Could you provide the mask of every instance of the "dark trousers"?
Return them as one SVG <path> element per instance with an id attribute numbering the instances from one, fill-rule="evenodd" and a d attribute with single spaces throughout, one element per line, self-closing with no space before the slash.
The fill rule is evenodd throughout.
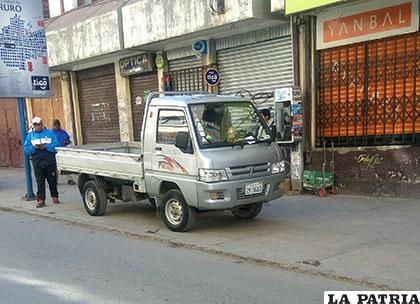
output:
<path id="1" fill-rule="evenodd" d="M 48 166 L 44 166 L 42 167 L 38 166 L 34 166 L 34 171 L 36 179 L 37 185 L 37 199 L 40 200 L 45 200 L 46 195 L 45 186 L 45 179 L 48 182 L 50 191 L 51 197 L 58 197 L 57 181 L 56 166 L 57 165 L 50 165 Z"/>

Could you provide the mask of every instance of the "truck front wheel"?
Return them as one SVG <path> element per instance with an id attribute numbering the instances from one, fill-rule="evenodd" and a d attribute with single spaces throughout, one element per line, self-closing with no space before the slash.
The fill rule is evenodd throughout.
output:
<path id="1" fill-rule="evenodd" d="M 263 202 L 258 202 L 260 203 L 255 203 L 247 205 L 235 207 L 231 211 L 234 216 L 241 219 L 252 219 L 256 217 L 260 212 L 262 208 Z"/>
<path id="2" fill-rule="evenodd" d="M 183 232 L 189 230 L 194 223 L 196 218 L 196 211 L 192 207 L 188 206 L 180 190 L 170 190 L 164 196 L 162 205 L 159 206 L 161 217 L 166 226 L 171 230 L 177 232 Z"/>
<path id="3" fill-rule="evenodd" d="M 95 216 L 99 216 L 103 215 L 106 211 L 107 205 L 107 196 L 103 188 L 97 185 L 96 181 L 90 180 L 84 184 L 82 189 L 83 203 L 86 210 L 90 215 Z"/>

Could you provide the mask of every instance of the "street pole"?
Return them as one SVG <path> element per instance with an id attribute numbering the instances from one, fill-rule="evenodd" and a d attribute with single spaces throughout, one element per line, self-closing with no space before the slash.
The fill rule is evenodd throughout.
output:
<path id="1" fill-rule="evenodd" d="M 25 163 L 26 175 L 26 180 L 27 192 L 23 198 L 23 199 L 28 201 L 37 199 L 33 191 L 32 180 L 31 169 L 30 165 L 29 156 L 25 154 L 24 148 L 24 144 L 27 132 L 26 131 L 25 115 L 24 98 L 18 98 L 19 119 L 21 134 L 21 138 L 23 154 L 24 159 Z"/>

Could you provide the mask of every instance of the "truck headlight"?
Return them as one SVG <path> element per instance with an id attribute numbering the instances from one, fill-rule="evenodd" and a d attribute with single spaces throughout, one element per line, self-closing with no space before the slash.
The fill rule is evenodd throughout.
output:
<path id="1" fill-rule="evenodd" d="M 228 179 L 228 177 L 226 171 L 223 169 L 219 170 L 209 169 L 199 169 L 199 180 L 205 182 L 210 183 L 214 182 L 227 181 Z"/>
<path id="2" fill-rule="evenodd" d="M 280 161 L 280 162 L 273 163 L 272 166 L 272 174 L 277 174 L 282 173 L 286 171 L 286 165 L 284 161 Z"/>

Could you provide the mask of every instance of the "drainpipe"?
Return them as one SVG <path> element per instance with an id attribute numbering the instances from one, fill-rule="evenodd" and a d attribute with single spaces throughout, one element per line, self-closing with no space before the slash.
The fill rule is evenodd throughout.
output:
<path id="1" fill-rule="evenodd" d="M 311 24 L 311 33 L 310 31 L 311 37 L 311 110 L 310 133 L 310 150 L 315 149 L 316 145 L 316 130 L 317 126 L 316 122 L 317 112 L 317 97 L 316 76 L 317 78 L 316 69 L 316 48 L 315 44 L 316 38 L 316 18 L 312 16 L 310 20 Z"/>

